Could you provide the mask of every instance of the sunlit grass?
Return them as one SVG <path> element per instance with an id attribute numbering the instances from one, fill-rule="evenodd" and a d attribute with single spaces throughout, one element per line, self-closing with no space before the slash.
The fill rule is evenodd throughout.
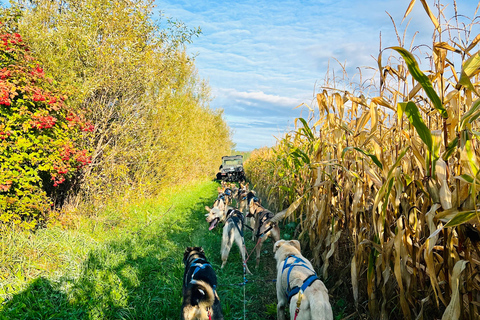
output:
<path id="1" fill-rule="evenodd" d="M 246 314 L 248 319 L 276 319 L 275 308 L 276 299 L 274 279 L 275 271 L 271 239 L 265 244 L 259 269 L 253 268 L 254 256 L 249 263 L 254 275 L 247 278 L 251 281 L 246 287 L 238 285 L 243 282 L 243 270 L 238 248 L 233 246 L 226 268 L 220 270 L 221 261 L 220 254 L 221 228 L 208 231 L 204 216 L 204 205 L 211 205 L 216 196 L 217 183 L 206 182 L 179 188 L 158 199 L 123 208 L 122 215 L 106 210 L 105 216 L 99 215 L 90 221 L 84 221 L 78 224 L 78 228 L 64 229 L 59 225 L 39 230 L 35 234 L 15 233 L 5 229 L 2 235 L 1 265 L 2 269 L 0 319 L 178 319 L 181 305 L 181 290 L 184 267 L 182 261 L 185 246 L 203 246 L 207 256 L 217 273 L 219 283 L 218 290 L 226 319 L 244 319 L 244 288 L 246 299 Z M 250 253 L 254 246 L 247 231 L 247 248 Z"/>

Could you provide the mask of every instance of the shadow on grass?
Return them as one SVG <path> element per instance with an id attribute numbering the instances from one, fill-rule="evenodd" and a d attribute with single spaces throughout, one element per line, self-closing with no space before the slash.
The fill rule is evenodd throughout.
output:
<path id="1" fill-rule="evenodd" d="M 212 198 L 202 198 L 189 208 L 174 210 L 157 222 L 134 231 L 124 231 L 116 240 L 101 244 L 89 253 L 82 266 L 80 275 L 66 275 L 55 282 L 44 278 L 37 278 L 24 290 L 15 295 L 1 307 L 0 319 L 178 319 L 181 302 L 181 291 L 183 272 L 183 251 L 192 240 L 191 234 L 201 222 L 204 228 L 204 206 L 213 203 Z"/>
<path id="2" fill-rule="evenodd" d="M 83 319 L 86 313 L 84 308 L 70 304 L 65 294 L 55 288 L 49 280 L 42 278 L 38 278 L 32 282 L 28 288 L 21 293 L 15 296 L 4 305 L 4 310 L 0 315 L 0 319 Z"/>

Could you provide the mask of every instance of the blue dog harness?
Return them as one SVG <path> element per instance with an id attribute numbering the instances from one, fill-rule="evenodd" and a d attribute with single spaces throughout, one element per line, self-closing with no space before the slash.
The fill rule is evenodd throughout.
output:
<path id="1" fill-rule="evenodd" d="M 314 270 L 310 269 L 310 267 L 300 258 L 294 255 L 289 255 L 285 260 L 284 265 L 282 270 L 282 274 L 288 267 L 287 276 L 287 288 L 285 293 L 289 303 L 292 297 L 298 293 L 303 293 L 315 280 L 319 280 Z M 313 274 L 306 278 L 303 283 L 301 287 L 296 286 L 293 288 L 290 287 L 290 274 L 294 267 L 303 267 L 313 272 Z M 290 258 L 296 259 L 291 263 L 287 263 Z"/>
<path id="2" fill-rule="evenodd" d="M 200 258 L 197 258 L 193 260 L 189 268 L 191 268 L 195 267 L 195 269 L 192 274 L 191 277 L 192 281 L 193 280 L 195 275 L 198 271 L 203 269 L 207 267 L 208 266 L 212 266 L 208 263 L 197 263 L 196 261 L 200 260 L 204 260 Z"/>
<path id="3" fill-rule="evenodd" d="M 195 261 L 201 260 L 205 260 L 201 258 L 195 258 L 190 265 L 189 269 L 195 267 L 195 268 L 191 276 L 189 283 L 196 283 L 196 281 L 194 277 L 197 272 L 208 267 L 212 267 L 210 263 L 207 262 L 203 263 L 198 263 Z M 215 285 L 211 288 L 213 288 L 213 292 L 215 293 L 216 287 L 216 285 Z"/>

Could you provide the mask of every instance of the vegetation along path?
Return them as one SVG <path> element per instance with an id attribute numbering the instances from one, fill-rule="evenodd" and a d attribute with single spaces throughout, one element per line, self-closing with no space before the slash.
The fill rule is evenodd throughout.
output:
<path id="1" fill-rule="evenodd" d="M 217 184 L 213 182 L 205 182 L 174 192 L 166 200 L 130 206 L 121 217 L 113 210 L 104 212 L 104 216 L 93 217 L 89 223 L 81 223 L 71 227 L 53 226 L 30 235 L 3 233 L 0 261 L 2 280 L 0 291 L 0 319 L 178 319 L 182 300 L 181 294 L 182 278 L 184 269 L 182 261 L 185 246 L 203 246 L 219 278 L 219 294 L 226 319 L 243 319 L 243 301 L 244 287 L 237 285 L 243 282 L 243 270 L 238 248 L 234 246 L 224 269 L 220 270 L 221 261 L 220 256 L 221 227 L 209 232 L 204 217 L 206 205 L 211 205 L 216 197 Z M 272 251 L 273 244 L 270 239 L 264 249 L 259 270 L 254 269 L 254 260 L 250 261 L 254 274 L 245 288 L 247 319 L 276 319 L 276 303 L 275 284 L 271 281 L 275 276 L 275 266 Z M 247 232 L 247 251 L 251 251 L 254 245 Z"/>

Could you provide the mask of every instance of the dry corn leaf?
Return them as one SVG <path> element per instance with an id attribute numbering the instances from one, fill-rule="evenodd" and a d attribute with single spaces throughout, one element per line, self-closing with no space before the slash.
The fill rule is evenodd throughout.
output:
<path id="1" fill-rule="evenodd" d="M 477 45 L 480 40 L 480 34 L 477 34 L 477 35 L 469 46 L 465 49 L 465 53 L 467 53 Z"/>
<path id="2" fill-rule="evenodd" d="M 442 320 L 456 320 L 460 318 L 462 302 L 461 303 L 460 284 L 460 277 L 462 272 L 465 268 L 467 261 L 463 260 L 459 260 L 454 266 L 452 275 L 450 281 L 450 285 L 452 293 L 450 302 L 447 307 L 442 317 Z"/>
<path id="3" fill-rule="evenodd" d="M 358 279 L 358 275 L 356 259 L 356 254 L 354 254 L 352 258 L 351 265 L 350 263 L 351 269 L 351 276 L 352 288 L 355 304 L 358 305 L 358 295 L 359 289 L 358 291 L 359 286 Z M 356 249 L 359 250 L 359 248 Z"/>
<path id="4" fill-rule="evenodd" d="M 378 105 L 384 106 L 385 107 L 393 111 L 396 111 L 395 108 L 394 109 L 389 101 L 388 101 L 383 97 L 375 97 L 371 99 L 372 102 Z"/>
<path id="5" fill-rule="evenodd" d="M 441 205 L 443 209 L 447 210 L 452 208 L 452 194 L 449 188 L 447 181 L 447 169 L 445 161 L 441 158 L 437 160 L 436 167 L 436 172 L 437 180 L 440 185 L 439 196 Z"/>
<path id="6" fill-rule="evenodd" d="M 342 233 L 342 230 L 341 230 L 337 232 L 333 238 L 333 241 L 331 240 L 330 248 L 328 252 L 325 257 L 324 261 L 323 272 L 323 278 L 326 279 L 328 278 L 328 271 L 329 261 L 330 257 L 334 254 L 335 248 L 336 246 L 335 245 L 339 239 Z"/>
<path id="7" fill-rule="evenodd" d="M 378 122 L 378 115 L 377 104 L 373 103 L 371 103 L 370 106 L 371 128 L 370 133 L 372 133 L 376 131 L 377 130 Z"/>
<path id="8" fill-rule="evenodd" d="M 441 206 L 437 203 L 432 205 L 431 209 L 426 213 L 427 222 L 430 232 L 430 236 L 425 243 L 426 249 L 424 252 L 424 257 L 426 264 L 427 269 L 426 270 L 432 284 L 436 300 L 438 306 L 438 298 L 445 304 L 446 304 L 444 299 L 441 293 L 441 290 L 437 278 L 436 265 L 434 260 L 434 256 L 433 249 L 438 239 L 439 230 L 443 229 L 443 226 L 441 225 L 437 228 L 433 220 L 435 213 Z"/>
<path id="9" fill-rule="evenodd" d="M 461 53 L 461 50 L 455 48 L 451 46 L 446 42 L 437 42 L 434 44 L 434 48 L 438 49 L 442 49 L 447 50 L 458 53 Z"/>
<path id="10" fill-rule="evenodd" d="M 402 275 L 406 271 L 403 265 L 407 262 L 406 256 L 406 252 L 403 245 L 403 238 L 405 231 L 403 227 L 403 219 L 399 218 L 397 221 L 397 232 L 394 243 L 395 245 L 394 255 L 395 259 L 394 268 L 394 272 L 400 291 L 400 304 L 402 309 L 403 315 L 405 319 L 410 319 L 410 309 L 408 305 L 407 301 L 405 297 L 405 291 L 403 282 Z"/>
<path id="11" fill-rule="evenodd" d="M 437 19 L 430 9 L 426 0 L 420 0 L 427 14 L 431 20 L 437 30 L 440 31 L 440 25 Z"/>
<path id="12" fill-rule="evenodd" d="M 358 132 L 363 130 L 370 119 L 371 115 L 371 113 L 369 112 L 363 112 L 359 120 L 358 122 L 357 120 L 357 125 L 355 129 L 355 137 L 358 133 Z"/>
<path id="13" fill-rule="evenodd" d="M 417 0 L 411 0 L 402 20 L 402 24 L 405 19 L 410 13 L 411 12 L 416 1 Z"/>

